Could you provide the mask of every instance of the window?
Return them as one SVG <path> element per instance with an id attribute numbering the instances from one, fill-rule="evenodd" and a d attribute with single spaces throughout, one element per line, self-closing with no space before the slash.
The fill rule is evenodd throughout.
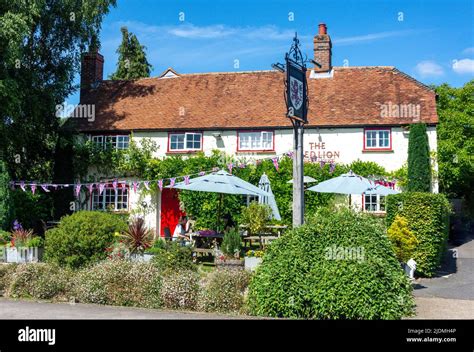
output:
<path id="1" fill-rule="evenodd" d="M 107 186 L 100 195 L 98 189 L 94 190 L 92 197 L 92 210 L 112 210 L 117 211 L 128 210 L 128 189 L 119 187 L 115 191 L 112 186 Z"/>
<path id="2" fill-rule="evenodd" d="M 127 149 L 129 148 L 129 144 L 130 138 L 128 135 L 107 135 L 105 136 L 100 135 L 96 136 L 92 136 L 92 142 L 96 145 L 102 148 L 107 148 L 105 147 L 110 146 L 115 149 L 121 149 L 119 150 Z"/>
<path id="3" fill-rule="evenodd" d="M 385 210 L 385 196 L 378 195 L 374 194 L 367 194 L 363 196 L 365 197 L 364 201 L 364 207 L 365 211 L 372 212 L 384 212 Z"/>
<path id="4" fill-rule="evenodd" d="M 238 143 L 238 150 L 241 151 L 251 150 L 258 151 L 270 151 L 274 150 L 273 139 L 274 133 L 271 131 L 259 131 L 255 132 L 239 132 L 238 137 L 239 142 Z"/>
<path id="5" fill-rule="evenodd" d="M 378 149 L 391 150 L 391 129 L 370 129 L 365 131 L 365 142 L 364 149 Z"/>
<path id="6" fill-rule="evenodd" d="M 202 149 L 202 133 L 189 132 L 191 133 L 174 133 L 169 135 L 169 151 L 193 151 Z"/>

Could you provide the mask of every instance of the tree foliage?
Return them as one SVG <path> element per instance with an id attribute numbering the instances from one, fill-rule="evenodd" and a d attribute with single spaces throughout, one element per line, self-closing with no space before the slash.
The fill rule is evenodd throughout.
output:
<path id="1" fill-rule="evenodd" d="M 73 82 L 74 76 L 79 66 L 80 55 L 90 43 L 92 37 L 96 37 L 100 29 L 103 16 L 108 13 L 110 6 L 115 6 L 115 0 L 92 0 L 88 1 L 62 0 L 45 1 L 41 0 L 31 1 L 2 1 L 0 5 L 0 107 L 0 124 L 1 128 L 0 149 L 4 153 L 11 176 L 15 179 L 40 180 L 50 180 L 52 175 L 53 156 L 60 119 L 55 114 L 57 104 L 62 104 L 65 100 L 76 88 Z"/>
<path id="2" fill-rule="evenodd" d="M 408 191 L 415 192 L 431 192 L 431 174 L 430 153 L 428 139 L 426 132 L 426 125 L 420 123 L 418 124 L 412 124 L 410 127 L 408 154 Z"/>
<path id="3" fill-rule="evenodd" d="M 10 179 L 8 172 L 7 172 L 5 163 L 0 159 L 0 230 L 9 230 L 9 224 L 11 217 L 11 200 L 9 183 Z"/>
<path id="4" fill-rule="evenodd" d="M 472 204 L 474 198 L 472 190 L 474 187 L 474 165 L 473 161 L 474 149 L 474 80 L 472 80 L 460 88 L 454 88 L 445 83 L 435 88 L 438 95 L 437 106 L 439 118 L 439 124 L 437 128 L 438 138 L 438 156 L 439 168 L 440 190 L 452 197 L 464 197 Z"/>
<path id="5" fill-rule="evenodd" d="M 117 54 L 119 55 L 116 72 L 109 76 L 111 80 L 130 80 L 149 77 L 152 67 L 147 60 L 144 46 L 140 44 L 136 35 L 128 31 L 126 27 L 121 27 L 122 37 L 122 42 L 117 50 Z"/>

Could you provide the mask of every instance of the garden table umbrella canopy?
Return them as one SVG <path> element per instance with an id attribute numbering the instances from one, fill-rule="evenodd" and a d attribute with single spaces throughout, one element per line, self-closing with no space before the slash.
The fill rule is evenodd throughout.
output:
<path id="1" fill-rule="evenodd" d="M 361 194 L 370 189 L 376 186 L 367 179 L 356 174 L 351 171 L 337 177 L 321 182 L 317 185 L 308 188 L 308 190 L 316 192 L 325 193 L 352 194 Z"/>
<path id="2" fill-rule="evenodd" d="M 189 180 L 189 184 L 182 182 L 177 183 L 172 187 L 167 185 L 167 188 L 175 188 L 184 190 L 230 194 L 237 194 L 269 197 L 271 194 L 229 173 L 223 170 L 218 171 L 218 172 L 194 178 Z"/>
<path id="3" fill-rule="evenodd" d="M 277 204 L 271 188 L 270 182 L 268 176 L 264 173 L 261 177 L 259 181 L 259 188 L 264 191 L 269 193 L 270 195 L 271 196 L 266 196 L 260 195 L 259 198 L 259 203 L 261 204 L 265 204 L 269 205 L 272 210 L 272 212 L 273 218 L 279 221 L 281 220 L 281 218 Z"/>
<path id="4" fill-rule="evenodd" d="M 368 194 L 375 194 L 383 196 L 384 196 L 401 193 L 399 191 L 389 188 L 379 184 L 376 185 L 370 188 L 363 193 Z"/>

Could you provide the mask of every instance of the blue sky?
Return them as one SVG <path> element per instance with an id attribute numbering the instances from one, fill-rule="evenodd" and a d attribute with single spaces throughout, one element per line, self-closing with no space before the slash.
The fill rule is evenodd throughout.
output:
<path id="1" fill-rule="evenodd" d="M 156 76 L 170 66 L 178 72 L 187 73 L 227 71 L 268 70 L 273 62 L 282 61 L 296 30 L 301 41 L 303 52 L 312 58 L 313 52 L 312 39 L 320 22 L 326 23 L 333 42 L 333 66 L 343 66 L 345 62 L 350 66 L 394 66 L 426 84 L 438 84 L 446 82 L 454 86 L 460 86 L 474 78 L 474 0 L 365 0 L 313 1 L 295 0 L 277 1 L 241 0 L 181 0 L 177 1 L 151 0 L 117 0 L 118 4 L 105 19 L 100 37 L 102 45 L 101 52 L 105 57 L 104 78 L 115 71 L 117 59 L 116 50 L 121 40 L 120 26 L 127 26 L 147 48 L 148 59 L 153 66 L 152 76 Z M 68 98 L 68 103 L 78 103 L 78 93 Z"/>

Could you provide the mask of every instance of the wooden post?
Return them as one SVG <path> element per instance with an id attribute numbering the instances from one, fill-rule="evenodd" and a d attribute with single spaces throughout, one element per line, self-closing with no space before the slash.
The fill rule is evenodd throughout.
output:
<path id="1" fill-rule="evenodd" d="M 303 176 L 304 171 L 303 156 L 303 133 L 304 135 L 303 124 L 300 122 L 294 122 L 294 148 L 293 171 L 293 227 L 298 227 L 304 223 L 304 189 Z"/>

